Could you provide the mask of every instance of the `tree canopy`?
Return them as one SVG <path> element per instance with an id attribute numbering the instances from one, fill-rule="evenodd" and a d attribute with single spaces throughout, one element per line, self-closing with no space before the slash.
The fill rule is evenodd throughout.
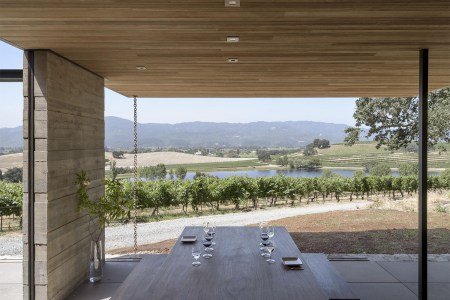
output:
<path id="1" fill-rule="evenodd" d="M 114 151 L 112 152 L 113 158 L 118 159 L 124 158 L 124 156 L 125 152 L 123 151 Z"/>
<path id="2" fill-rule="evenodd" d="M 184 180 L 187 174 L 187 168 L 186 168 L 182 166 L 178 166 L 175 170 L 174 172 L 176 177 L 179 179 Z"/>
<path id="3" fill-rule="evenodd" d="M 363 127 L 369 127 L 365 137 L 371 137 L 373 136 L 378 148 L 384 145 L 391 151 L 406 147 L 413 142 L 417 142 L 419 133 L 418 120 L 418 97 L 405 97 L 401 98 L 359 98 L 356 102 L 356 110 L 353 116 L 356 121 L 355 127 L 351 127 L 346 130 L 347 136 L 345 139 L 346 144 L 351 146 L 359 140 Z M 429 137 L 429 144 L 434 145 L 439 142 L 450 143 L 450 88 L 446 88 L 429 93 L 429 121 L 428 125 Z"/>
<path id="4" fill-rule="evenodd" d="M 6 181 L 13 182 L 15 183 L 22 182 L 23 176 L 23 172 L 22 168 L 14 167 L 10 169 L 9 169 L 3 174 L 2 179 Z"/>
<path id="5" fill-rule="evenodd" d="M 322 139 L 316 138 L 313 142 L 314 147 L 321 149 L 328 148 L 330 147 L 330 141 L 326 139 Z"/>

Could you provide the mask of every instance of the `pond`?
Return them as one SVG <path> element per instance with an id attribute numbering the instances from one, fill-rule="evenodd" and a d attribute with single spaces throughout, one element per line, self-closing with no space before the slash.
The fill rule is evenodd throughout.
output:
<path id="1" fill-rule="evenodd" d="M 283 175 L 291 177 L 317 177 L 322 176 L 323 169 L 316 170 L 252 170 L 230 171 L 225 171 L 203 172 L 209 175 L 216 176 L 220 178 L 224 178 L 232 176 L 247 176 L 252 178 L 265 177 L 270 177 L 279 175 Z M 350 177 L 354 175 L 355 170 L 332 169 L 331 171 L 338 174 L 346 177 Z M 192 179 L 196 172 L 188 172 L 186 178 L 187 179 Z M 397 173 L 392 175 L 398 175 L 397 171 L 393 173 Z"/>
<path id="2" fill-rule="evenodd" d="M 291 177 L 318 177 L 322 176 L 324 169 L 312 170 L 293 170 L 288 169 L 284 170 L 252 170 L 230 171 L 225 171 L 203 172 L 209 175 L 216 176 L 220 178 L 224 178 L 232 176 L 247 176 L 252 178 L 265 177 L 270 177 L 279 175 L 283 175 Z M 345 177 L 352 177 L 356 170 L 338 169 L 329 169 L 334 173 L 338 174 Z M 193 179 L 195 172 L 188 172 L 186 178 L 187 179 Z M 392 176 L 399 176 L 398 171 L 392 171 Z M 439 175 L 439 172 L 429 172 L 429 175 Z M 368 175 L 368 173 L 365 174 Z"/>

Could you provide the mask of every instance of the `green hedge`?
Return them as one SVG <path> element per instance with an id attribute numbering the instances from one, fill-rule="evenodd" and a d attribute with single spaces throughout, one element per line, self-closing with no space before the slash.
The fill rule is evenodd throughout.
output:
<path id="1" fill-rule="evenodd" d="M 237 210 L 243 206 L 256 208 L 261 201 L 274 206 L 280 201 L 292 204 L 303 201 L 307 202 L 330 199 L 338 201 L 343 197 L 356 198 L 362 198 L 372 195 L 381 195 L 395 197 L 410 195 L 417 192 L 419 179 L 415 176 L 362 176 L 344 177 L 326 173 L 328 176 L 308 178 L 297 178 L 282 176 L 255 178 L 236 176 L 221 179 L 210 176 L 197 176 L 192 180 L 170 180 L 138 181 L 138 209 L 152 209 L 154 214 L 158 214 L 161 208 L 179 207 L 186 212 L 189 206 L 196 211 L 205 207 L 212 209 L 219 210 L 222 205 L 228 205 L 233 204 Z M 13 215 L 21 216 L 22 210 L 22 184 L 0 181 L 0 211 L 2 215 Z M 118 197 L 122 198 L 121 205 L 129 209 L 133 200 L 133 183 L 125 180 L 119 181 L 109 179 L 105 181 L 106 197 L 113 198 Z M 428 176 L 429 190 L 450 190 L 450 172 L 445 172 L 439 176 Z"/>
<path id="2" fill-rule="evenodd" d="M 0 215 L 5 216 L 12 215 L 21 216 L 22 212 L 22 202 L 23 196 L 22 187 L 22 183 L 14 183 L 0 180 Z"/>
<path id="3" fill-rule="evenodd" d="M 179 207 L 186 212 L 189 206 L 195 211 L 206 207 L 219 210 L 222 205 L 228 205 L 233 204 L 237 210 L 243 206 L 256 208 L 262 200 L 269 205 L 275 205 L 280 201 L 293 204 L 297 201 L 311 202 L 319 200 L 334 199 L 339 202 L 342 197 L 349 197 L 350 199 L 367 197 L 371 195 L 381 195 L 395 197 L 410 195 L 418 191 L 418 178 L 414 176 L 363 176 L 345 177 L 332 175 L 328 177 L 297 178 L 282 176 L 255 178 L 236 176 L 221 179 L 210 176 L 198 176 L 192 180 L 171 180 L 139 181 L 138 186 L 138 208 L 143 209 L 153 208 L 153 214 L 157 214 L 162 208 Z M 430 190 L 445 190 L 450 189 L 450 175 L 442 175 L 440 176 L 429 176 L 428 183 Z M 124 190 L 122 195 L 129 195 L 129 200 L 132 201 L 132 183 L 124 181 L 122 185 Z"/>

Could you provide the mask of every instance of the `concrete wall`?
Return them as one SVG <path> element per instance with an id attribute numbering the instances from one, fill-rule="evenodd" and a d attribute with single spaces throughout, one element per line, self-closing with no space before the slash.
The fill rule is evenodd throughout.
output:
<path id="1" fill-rule="evenodd" d="M 102 78 L 49 51 L 35 51 L 35 180 L 34 184 L 35 194 L 35 283 L 36 299 L 63 299 L 77 286 L 87 278 L 90 243 L 89 227 L 89 216 L 78 211 L 78 203 L 74 181 L 77 173 L 82 170 L 86 171 L 91 180 L 90 195 L 95 198 L 104 194 L 104 82 Z M 28 132 L 27 123 L 28 97 L 27 92 L 28 80 L 25 75 L 24 83 L 24 216 L 24 299 L 28 299 L 27 206 L 28 195 L 27 176 L 27 141 Z M 24 74 L 27 75 L 27 63 L 25 58 Z"/>

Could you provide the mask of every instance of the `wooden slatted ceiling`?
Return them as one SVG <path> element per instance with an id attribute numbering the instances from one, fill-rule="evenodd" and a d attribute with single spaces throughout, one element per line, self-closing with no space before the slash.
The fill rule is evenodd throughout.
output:
<path id="1" fill-rule="evenodd" d="M 418 94 L 418 52 L 420 48 L 430 48 L 430 90 L 450 86 L 450 0 L 281 0 L 241 0 L 240 8 L 226 8 L 223 0 L 25 0 L 0 0 L 0 38 L 24 49 L 50 49 L 104 77 L 106 86 L 127 96 L 152 97 L 348 97 L 371 96 L 408 96 Z M 240 36 L 240 43 L 226 43 L 226 36 Z M 231 64 L 226 61 L 230 57 L 239 59 L 239 63 Z M 148 70 L 138 71 L 135 66 L 146 66 Z"/>

